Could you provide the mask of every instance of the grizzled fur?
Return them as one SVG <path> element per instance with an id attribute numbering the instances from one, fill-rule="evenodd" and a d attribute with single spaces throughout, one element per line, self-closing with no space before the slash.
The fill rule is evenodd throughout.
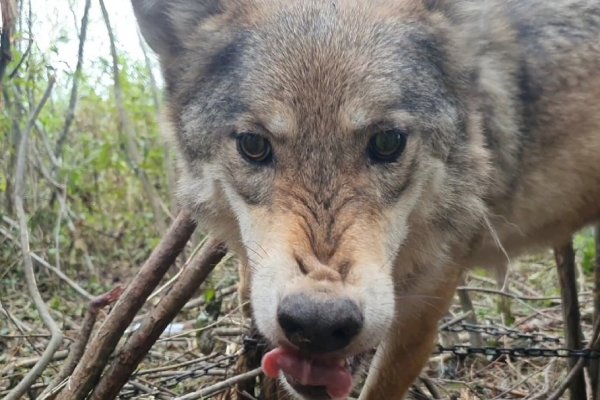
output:
<path id="1" fill-rule="evenodd" d="M 505 264 L 507 259 L 537 247 L 564 243 L 572 232 L 600 219 L 600 4 L 594 0 L 296 0 L 132 0 L 144 36 L 159 56 L 167 87 L 167 117 L 181 156 L 180 198 L 216 236 L 223 238 L 241 259 L 246 296 L 251 297 L 253 313 L 261 333 L 275 344 L 286 343 L 275 317 L 277 303 L 284 295 L 300 291 L 314 296 L 343 296 L 359 303 L 366 319 L 364 329 L 343 354 L 350 356 L 379 346 L 361 400 L 401 399 L 429 356 L 438 320 L 446 311 L 465 266 Z M 365 149 L 373 133 L 392 128 L 408 132 L 407 147 L 397 162 L 382 165 L 369 162 Z M 248 131 L 268 137 L 273 146 L 274 162 L 266 166 L 251 165 L 237 153 L 235 134 Z"/>

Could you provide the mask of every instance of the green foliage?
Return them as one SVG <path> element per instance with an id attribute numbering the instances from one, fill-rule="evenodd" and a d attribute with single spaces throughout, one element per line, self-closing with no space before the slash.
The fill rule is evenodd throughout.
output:
<path id="1" fill-rule="evenodd" d="M 593 228 L 588 228 L 575 235 L 574 240 L 574 247 L 581 260 L 581 263 L 584 273 L 588 275 L 592 275 L 595 269 L 596 249 Z"/>
<path id="2" fill-rule="evenodd" d="M 148 255 L 160 236 L 157 220 L 166 216 L 156 215 L 128 153 L 114 96 L 112 77 L 112 59 L 97 56 L 86 61 L 83 71 L 77 76 L 68 65 L 52 61 L 60 57 L 65 45 L 77 43 L 77 38 L 72 30 L 61 28 L 56 31 L 48 49 L 44 52 L 34 43 L 14 77 L 4 76 L 4 100 L 0 106 L 0 144 L 3 150 L 0 156 L 0 210 L 7 210 L 10 217 L 15 219 L 10 209 L 14 162 L 20 134 L 26 126 L 28 117 L 43 95 L 50 75 L 56 75 L 57 81 L 50 99 L 39 115 L 36 126 L 30 135 L 26 201 L 32 250 L 52 264 L 58 256 L 61 267 L 70 277 L 81 278 L 80 284 L 92 293 L 99 293 L 110 287 L 113 280 L 126 281 Z M 123 91 L 125 110 L 135 129 L 135 145 L 141 158 L 137 167 L 145 171 L 160 198 L 156 200 L 168 206 L 170 184 L 165 173 L 168 169 L 166 153 L 156 121 L 158 112 L 149 91 L 148 66 L 124 53 L 119 57 L 120 81 Z M 78 100 L 69 134 L 54 162 L 52 155 L 64 129 L 74 78 L 79 82 Z M 25 55 L 27 41 L 23 35 L 16 35 L 12 62 L 6 71 L 13 71 Z M 12 285 L 23 285 L 20 268 L 10 268 L 3 278 L 0 290 Z M 11 251 L 0 255 L 0 260 L 7 261 L 6 265 L 19 265 L 18 243 L 13 243 Z M 50 290 L 59 282 L 53 276 L 44 278 L 44 288 Z M 50 297 L 51 308 L 62 308 L 61 297 Z M 104 25 L 96 25 L 96 32 L 104 32 Z M 98 50 L 87 47 L 86 52 L 98 54 Z M 108 46 L 103 54 L 111 55 Z"/>

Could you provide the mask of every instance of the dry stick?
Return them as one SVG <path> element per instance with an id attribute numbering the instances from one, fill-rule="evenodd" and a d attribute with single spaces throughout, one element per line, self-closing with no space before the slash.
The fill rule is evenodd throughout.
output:
<path id="1" fill-rule="evenodd" d="M 95 400 L 107 400 L 116 398 L 119 392 L 136 369 L 138 365 L 167 326 L 193 295 L 214 268 L 226 254 L 226 249 L 219 241 L 210 240 L 190 262 L 170 290 L 150 312 L 146 318 L 141 324 L 140 328 L 133 333 L 118 355 L 93 392 L 90 399 Z"/>
<path id="2" fill-rule="evenodd" d="M 114 36 L 110 22 L 109 16 L 103 0 L 99 1 L 103 17 L 108 34 L 112 59 L 112 67 L 114 86 L 115 103 L 118 111 L 121 128 L 124 134 L 125 143 L 127 155 L 136 175 L 140 180 L 154 213 L 155 219 L 157 221 L 159 231 L 162 232 L 166 229 L 164 214 L 169 215 L 169 210 L 163 203 L 158 193 L 150 181 L 147 175 L 139 166 L 141 163 L 141 158 L 135 143 L 135 130 L 132 122 L 128 115 L 124 105 L 122 84 L 121 85 L 119 68 Z"/>
<path id="3" fill-rule="evenodd" d="M 81 358 L 88 343 L 99 313 L 101 309 L 117 301 L 124 291 L 121 287 L 117 287 L 112 290 L 92 300 L 89 305 L 81 327 L 77 341 L 72 344 L 70 348 L 69 355 L 59 373 L 40 395 L 39 400 L 54 398 L 58 392 L 57 386 L 72 373 Z"/>
<path id="4" fill-rule="evenodd" d="M 442 397 L 438 390 L 437 390 L 436 386 L 429 378 L 425 377 L 420 377 L 420 379 L 423 384 L 428 390 L 429 392 L 435 400 L 442 399 Z"/>
<path id="5" fill-rule="evenodd" d="M 251 379 L 255 378 L 261 374 L 261 368 L 257 368 L 250 371 L 233 377 L 213 385 L 205 388 L 199 391 L 182 396 L 174 398 L 173 400 L 190 400 L 203 399 L 209 396 L 214 395 L 231 387 L 241 382 Z"/>
<path id="6" fill-rule="evenodd" d="M 70 286 L 79 294 L 86 299 L 91 301 L 94 298 L 91 294 L 81 287 L 67 276 L 61 271 L 51 265 L 41 257 L 34 252 L 30 252 L 32 259 L 45 268 L 56 274 L 58 278 L 64 281 Z M 2 228 L 0 228 L 0 232 L 3 236 L 19 245 L 19 243 L 15 237 L 14 237 L 8 232 Z"/>
<path id="7" fill-rule="evenodd" d="M 569 373 L 559 386 L 546 400 L 560 400 L 562 395 L 570 385 L 573 380 L 577 378 L 580 373 L 581 373 L 586 362 L 585 358 L 581 357 L 575 365 L 571 369 Z M 597 348 L 600 344 L 600 320 L 597 319 L 595 324 L 591 338 L 590 344 L 585 349 L 593 349 Z"/>
<path id="8" fill-rule="evenodd" d="M 560 300 L 562 297 L 553 296 L 541 297 L 527 296 L 523 296 L 508 292 L 495 289 L 478 287 L 462 286 L 458 286 L 457 290 L 477 292 L 497 295 L 510 298 L 515 300 L 526 301 L 545 301 Z"/>
<path id="9" fill-rule="evenodd" d="M 133 319 L 135 315 L 143 305 L 146 299 L 154 289 L 181 252 L 195 229 L 196 225 L 187 212 L 182 211 L 173 222 L 169 229 L 136 276 L 131 282 L 107 318 L 98 330 L 72 375 L 68 384 L 58 396 L 58 400 L 83 400 L 96 383 L 107 363 L 121 336 Z"/>
<path id="10" fill-rule="evenodd" d="M 582 346 L 582 336 L 580 317 L 575 271 L 575 255 L 571 240 L 562 246 L 555 247 L 554 251 L 558 272 L 561 291 L 566 347 L 570 349 L 580 349 Z M 586 390 L 584 373 L 580 370 L 570 381 L 569 391 L 571 400 L 586 400 Z M 577 359 L 569 358 L 569 365 L 572 370 L 577 363 Z"/>
<path id="11" fill-rule="evenodd" d="M 40 357 L 30 357 L 16 360 L 9 365 L 0 370 L 0 375 L 4 375 L 10 370 L 22 368 L 29 368 L 35 365 L 40 359 Z M 55 353 L 50 361 L 59 361 L 67 358 L 68 354 L 68 350 L 60 350 Z"/>
<path id="12" fill-rule="evenodd" d="M 19 146 L 15 173 L 14 204 L 19 223 L 21 247 L 23 255 L 23 266 L 29 294 L 37 309 L 41 318 L 51 333 L 51 338 L 41 358 L 36 364 L 24 377 L 19 384 L 8 393 L 4 400 L 16 400 L 25 394 L 51 361 L 54 354 L 62 342 L 62 333 L 50 314 L 47 306 L 41 296 L 36 282 L 31 254 L 27 221 L 27 217 L 24 207 L 24 197 L 26 185 L 25 176 L 27 160 L 29 136 L 33 128 L 36 119 L 50 96 L 56 79 L 52 76 L 49 80 L 45 93 L 36 108 L 30 116 L 27 125 L 22 134 Z"/>

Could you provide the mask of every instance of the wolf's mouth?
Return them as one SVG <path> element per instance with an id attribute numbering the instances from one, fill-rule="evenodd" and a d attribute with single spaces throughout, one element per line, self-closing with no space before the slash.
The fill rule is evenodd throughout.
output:
<path id="1" fill-rule="evenodd" d="M 264 355 L 262 362 L 262 368 L 266 375 L 272 378 L 277 378 L 281 372 L 290 386 L 302 396 L 312 400 L 346 399 L 351 393 L 353 386 L 353 376 L 361 362 L 362 354 L 347 358 L 307 355 L 291 349 L 279 347 Z"/>

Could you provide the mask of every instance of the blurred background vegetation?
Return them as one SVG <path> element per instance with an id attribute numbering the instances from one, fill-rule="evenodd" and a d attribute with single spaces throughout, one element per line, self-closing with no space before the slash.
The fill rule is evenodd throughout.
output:
<path id="1" fill-rule="evenodd" d="M 172 216 L 173 163 L 157 124 L 161 98 L 160 89 L 154 77 L 159 75 L 156 61 L 151 53 L 142 46 L 129 2 L 110 0 L 105 3 L 113 33 L 116 55 L 113 60 L 106 22 L 97 1 L 63 0 L 53 2 L 26 0 L 16 3 L 16 24 L 11 36 L 11 61 L 7 64 L 2 82 L 2 96 L 0 104 L 0 228 L 8 234 L 15 226 L 13 195 L 17 148 L 31 115 L 38 105 L 52 77 L 56 80 L 48 101 L 41 110 L 30 133 L 27 160 L 25 206 L 29 221 L 31 249 L 40 257 L 68 274 L 91 292 L 102 292 L 116 281 L 130 276 L 130 270 L 145 259 Z M 4 294 L 24 289 L 18 266 L 21 258 L 19 244 L 0 234 L 0 293 Z M 46 287 L 61 283 L 42 269 L 39 283 Z M 115 87 L 120 87 L 122 101 L 116 101 Z M 117 71 L 118 86 L 115 85 L 115 67 Z"/>

